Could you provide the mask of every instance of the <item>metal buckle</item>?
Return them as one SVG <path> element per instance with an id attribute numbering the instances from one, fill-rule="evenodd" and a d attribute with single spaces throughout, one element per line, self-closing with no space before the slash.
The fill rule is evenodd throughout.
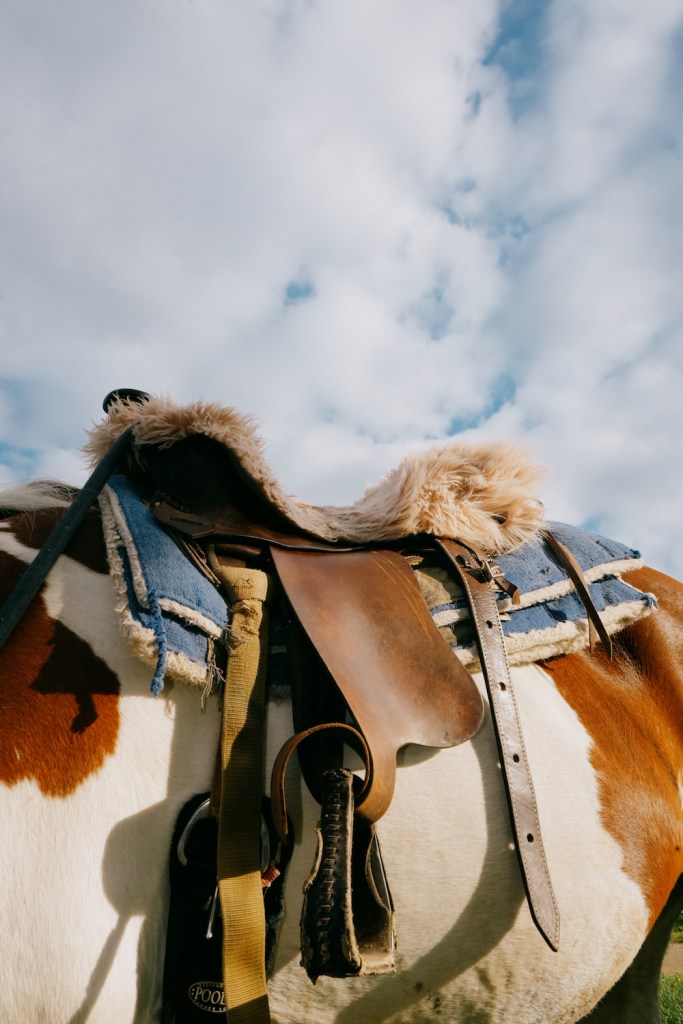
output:
<path id="1" fill-rule="evenodd" d="M 199 805 L 190 818 L 179 839 L 177 846 L 177 858 L 183 866 L 187 866 L 188 862 L 185 850 L 190 834 L 198 822 L 212 816 L 210 808 L 211 800 L 208 798 Z M 262 814 L 261 816 L 260 839 L 260 868 L 262 875 L 266 870 L 270 862 L 270 837 L 267 824 Z"/>
<path id="2" fill-rule="evenodd" d="M 177 847 L 177 855 L 178 859 L 183 866 L 187 866 L 188 860 L 185 852 L 185 848 L 190 835 L 195 826 L 198 822 L 211 816 L 210 807 L 210 799 L 208 798 L 199 805 L 190 818 L 181 835 Z"/>
<path id="3" fill-rule="evenodd" d="M 519 588 L 513 583 L 507 579 L 499 565 L 490 559 L 481 555 L 473 549 L 468 549 L 470 555 L 469 559 L 461 555 L 456 555 L 456 561 L 470 574 L 479 577 L 480 581 L 493 584 L 503 593 L 512 600 L 513 604 L 519 604 L 520 598 Z"/>

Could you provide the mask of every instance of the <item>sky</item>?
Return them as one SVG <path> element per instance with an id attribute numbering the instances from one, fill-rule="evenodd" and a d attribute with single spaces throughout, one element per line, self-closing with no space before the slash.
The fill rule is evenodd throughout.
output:
<path id="1" fill-rule="evenodd" d="M 683 0 L 412 0 L 116 0 L 5 0 L 0 9 L 0 486 L 45 475 L 78 484 L 88 475 L 80 449 L 108 391 L 129 386 L 183 401 L 219 401 L 255 416 L 268 445 L 267 458 L 286 491 L 323 504 L 353 502 L 408 452 L 442 441 L 518 440 L 546 470 L 541 492 L 549 518 L 575 523 L 638 547 L 651 565 L 683 578 L 679 523 L 683 504 Z"/>

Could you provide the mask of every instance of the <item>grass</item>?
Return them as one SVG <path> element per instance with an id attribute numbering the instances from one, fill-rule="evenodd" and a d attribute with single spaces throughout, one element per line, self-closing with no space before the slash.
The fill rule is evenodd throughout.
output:
<path id="1" fill-rule="evenodd" d="M 662 1024 L 681 1024 L 683 1020 L 683 974 L 677 974 L 664 975 L 661 980 L 660 991 L 660 1008 Z M 683 943 L 683 914 L 680 914 L 672 932 L 671 943 Z"/>
<path id="2" fill-rule="evenodd" d="M 683 974 L 671 974 L 662 977 L 660 989 L 660 1008 L 662 1024 L 680 1024 L 683 1020 Z"/>

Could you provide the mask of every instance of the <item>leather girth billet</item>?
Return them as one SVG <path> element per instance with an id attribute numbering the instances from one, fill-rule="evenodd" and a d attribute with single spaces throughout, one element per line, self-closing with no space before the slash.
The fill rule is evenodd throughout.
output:
<path id="1" fill-rule="evenodd" d="M 560 918 L 550 876 L 542 837 L 534 788 L 526 752 L 512 679 L 508 663 L 489 562 L 472 549 L 452 540 L 439 539 L 438 543 L 447 556 L 467 595 L 475 628 L 482 670 L 489 698 L 492 722 L 499 754 L 501 772 L 504 784 L 521 872 L 532 917 L 549 946 L 556 952 L 559 948 Z"/>

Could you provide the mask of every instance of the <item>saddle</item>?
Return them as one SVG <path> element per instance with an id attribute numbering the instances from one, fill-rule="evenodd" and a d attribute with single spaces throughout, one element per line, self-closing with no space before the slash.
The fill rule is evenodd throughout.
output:
<path id="1" fill-rule="evenodd" d="M 559 916 L 549 875 L 495 594 L 502 590 L 514 602 L 517 592 L 491 558 L 509 552 L 543 531 L 542 507 L 533 491 L 536 473 L 511 446 L 449 447 L 410 457 L 351 507 L 327 508 L 298 502 L 282 491 L 267 466 L 251 421 L 231 411 L 204 404 L 182 407 L 133 391 L 112 393 L 105 401 L 107 419 L 92 431 L 87 449 L 97 466 L 80 504 L 86 508 L 114 470 L 139 483 L 156 518 L 203 573 L 222 590 L 229 604 L 234 641 L 227 660 L 222 743 L 217 773 L 227 843 L 218 860 L 225 936 L 226 1003 L 233 1021 L 268 1021 L 262 946 L 258 925 L 261 877 L 258 848 L 252 853 L 260 810 L 263 713 L 265 607 L 275 585 L 285 594 L 293 629 L 290 639 L 295 733 L 275 761 L 271 787 L 273 818 L 281 845 L 289 842 L 284 777 L 291 753 L 296 749 L 308 787 L 321 804 L 318 857 L 306 891 L 302 921 L 302 952 L 309 975 L 343 976 L 392 970 L 395 941 L 392 903 L 375 825 L 390 805 L 395 783 L 397 752 L 408 743 L 437 748 L 457 745 L 474 736 L 483 721 L 483 701 L 475 684 L 434 623 L 412 571 L 426 557 L 437 558 L 458 578 L 471 606 L 523 882 L 534 921 L 551 949 L 559 945 Z M 550 536 L 551 547 L 573 581 L 587 609 L 592 637 L 610 643 L 572 555 Z M 343 767 L 343 745 L 356 749 L 366 769 L 363 781 Z M 246 836 L 243 847 L 235 839 L 241 828 Z M 75 512 L 64 530 L 74 532 Z"/>
<path id="2" fill-rule="evenodd" d="M 475 735 L 483 720 L 483 701 L 474 681 L 440 634 L 423 599 L 408 558 L 420 556 L 414 540 L 376 544 L 341 539 L 333 542 L 305 532 L 245 482 L 241 465 L 203 436 L 180 440 L 170 451 L 154 448 L 137 457 L 145 478 L 156 487 L 150 503 L 156 520 L 174 534 L 183 536 L 183 546 L 196 545 L 227 590 L 233 628 L 241 629 L 238 610 L 242 593 L 236 589 L 235 573 L 250 568 L 278 579 L 292 616 L 289 640 L 295 734 L 276 758 L 271 785 L 273 821 L 281 843 L 287 843 L 289 830 L 285 801 L 285 770 L 295 748 L 309 789 L 321 805 L 318 866 L 307 886 L 302 913 L 302 957 L 312 981 L 322 974 L 340 977 L 394 970 L 394 911 L 375 825 L 389 807 L 394 792 L 398 751 L 408 743 L 437 748 L 458 745 Z M 242 812 L 246 780 L 236 789 L 234 746 L 222 758 L 234 801 L 221 812 L 232 821 Z M 244 892 L 235 889 L 222 904 L 223 920 L 230 917 L 230 903 L 238 906 L 226 932 L 244 929 Z M 343 743 L 358 751 L 366 768 L 363 784 L 343 765 Z M 226 688 L 233 689 L 234 650 L 229 657 Z M 234 963 L 227 962 L 224 975 L 237 975 Z M 244 997 L 226 992 L 228 1006 Z M 258 721 L 253 726 L 255 746 L 261 725 Z M 253 704 L 254 690 L 245 697 Z"/>
<path id="3" fill-rule="evenodd" d="M 182 439 L 170 450 L 153 449 L 138 456 L 156 488 L 151 504 L 157 522 L 189 539 L 211 544 L 215 558 L 266 566 L 278 578 L 299 628 L 296 643 L 300 664 L 295 674 L 297 724 L 304 730 L 315 725 L 325 703 L 331 706 L 342 697 L 371 750 L 369 777 L 355 811 L 372 824 L 386 812 L 394 790 L 397 752 L 408 743 L 432 747 L 449 747 L 468 740 L 478 730 L 483 718 L 483 701 L 473 681 L 435 627 L 407 559 L 420 548 L 412 541 L 378 545 L 326 540 L 303 531 L 243 482 L 239 465 L 204 437 Z M 309 767 L 307 781 L 315 796 L 321 785 Z"/>
<path id="4" fill-rule="evenodd" d="M 503 446 L 440 449 L 409 458 L 351 507 L 327 508 L 300 503 L 282 491 L 264 461 L 250 421 L 214 406 L 176 407 L 146 396 L 142 405 L 120 398 L 109 405 L 107 421 L 92 431 L 88 450 L 98 459 L 125 429 L 135 429 L 135 446 L 124 472 L 149 488 L 152 514 L 189 549 L 201 544 L 197 564 L 208 561 L 219 579 L 222 565 L 267 569 L 284 590 L 296 629 L 292 643 L 295 735 L 276 761 L 271 789 L 276 827 L 283 843 L 288 834 L 283 779 L 291 751 L 297 749 L 306 783 L 322 805 L 321 850 L 345 884 L 330 888 L 329 875 L 311 882 L 304 911 L 319 901 L 308 936 L 308 973 L 343 975 L 390 969 L 393 959 L 393 908 L 384 876 L 374 825 L 391 804 L 399 749 L 409 743 L 438 748 L 459 744 L 475 735 L 483 719 L 483 702 L 474 683 L 433 623 L 410 565 L 436 553 L 461 582 L 472 608 L 521 870 L 533 918 L 551 949 L 559 946 L 559 917 L 550 880 L 494 592 L 498 588 L 515 600 L 515 591 L 489 557 L 495 552 L 506 553 L 540 532 L 543 509 L 532 490 L 535 474 L 516 450 Z M 372 891 L 382 924 L 364 924 L 367 941 L 358 946 L 350 879 Z M 346 843 L 353 851 L 340 854 L 338 844 L 325 835 L 326 801 L 334 805 L 333 822 L 348 818 L 363 841 Z M 341 734 L 348 745 L 351 726 L 367 772 L 362 787 L 341 768 Z M 586 599 L 592 634 L 610 644 L 571 555 L 556 542 L 553 546 Z M 344 925 L 335 943 L 320 925 L 338 893 Z"/>

